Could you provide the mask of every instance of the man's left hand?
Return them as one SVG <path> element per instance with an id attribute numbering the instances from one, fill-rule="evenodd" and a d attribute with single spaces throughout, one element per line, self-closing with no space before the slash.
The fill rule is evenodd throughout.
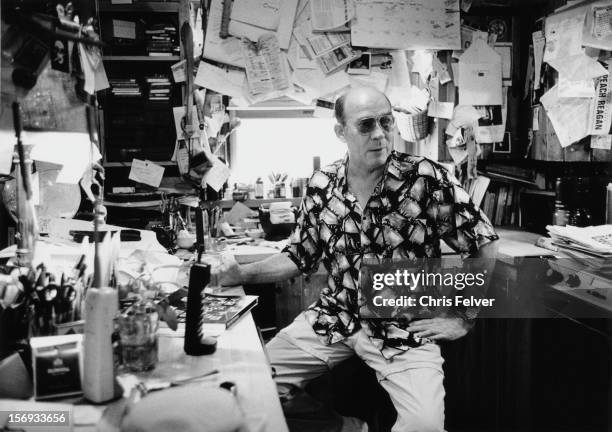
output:
<path id="1" fill-rule="evenodd" d="M 455 340 L 466 335 L 471 327 L 471 325 L 460 318 L 452 317 L 447 317 L 445 318 L 438 318 L 418 320 L 410 323 L 406 330 L 413 332 L 415 337 L 426 338 L 433 340 Z"/>

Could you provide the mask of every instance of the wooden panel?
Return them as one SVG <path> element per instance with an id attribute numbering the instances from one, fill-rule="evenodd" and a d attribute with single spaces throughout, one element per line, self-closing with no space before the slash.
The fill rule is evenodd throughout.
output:
<path id="1" fill-rule="evenodd" d="M 563 149 L 555 132 L 552 124 L 545 113 L 543 109 L 541 110 L 544 116 L 545 136 L 546 147 L 543 160 L 552 161 L 563 161 Z"/>
<path id="2" fill-rule="evenodd" d="M 586 137 L 588 138 L 582 140 L 567 147 L 563 150 L 564 156 L 564 160 L 568 162 L 582 162 L 591 160 L 591 153 L 589 148 L 587 144 L 590 142 L 590 137 Z"/>
<path id="3" fill-rule="evenodd" d="M 592 154 L 592 161 L 597 162 L 608 162 L 612 161 L 612 150 L 594 149 L 591 150 Z"/>
<path id="4" fill-rule="evenodd" d="M 302 293 L 303 277 L 298 277 L 277 283 L 276 308 L 276 326 L 279 330 L 285 327 L 302 311 Z"/>

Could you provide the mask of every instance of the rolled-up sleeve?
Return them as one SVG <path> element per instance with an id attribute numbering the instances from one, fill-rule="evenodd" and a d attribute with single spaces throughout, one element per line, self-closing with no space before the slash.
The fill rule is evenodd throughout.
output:
<path id="1" fill-rule="evenodd" d="M 452 176 L 451 179 L 443 182 L 439 191 L 440 199 L 434 205 L 439 206 L 439 211 L 433 212 L 438 216 L 434 222 L 440 236 L 452 249 L 461 254 L 464 258 L 475 255 L 482 246 L 499 238 L 487 216 L 474 204 L 469 195 Z"/>

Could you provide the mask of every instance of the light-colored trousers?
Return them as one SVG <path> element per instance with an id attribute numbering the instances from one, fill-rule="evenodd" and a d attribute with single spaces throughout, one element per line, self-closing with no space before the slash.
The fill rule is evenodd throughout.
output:
<path id="1" fill-rule="evenodd" d="M 302 388 L 311 380 L 321 375 L 339 363 L 355 354 L 359 356 L 368 366 L 375 370 L 379 382 L 389 394 L 398 414 L 397 419 L 392 430 L 396 432 L 444 432 L 444 414 L 443 359 L 438 345 L 431 343 L 409 350 L 387 361 L 370 340 L 363 329 L 341 342 L 330 345 L 321 342 L 302 313 L 287 327 L 279 332 L 266 346 L 271 363 L 276 371 L 275 379 L 281 396 L 293 386 Z"/>

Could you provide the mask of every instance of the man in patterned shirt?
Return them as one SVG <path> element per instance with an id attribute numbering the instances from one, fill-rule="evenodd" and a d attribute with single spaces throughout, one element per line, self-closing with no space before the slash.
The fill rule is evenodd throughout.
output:
<path id="1" fill-rule="evenodd" d="M 442 359 L 437 341 L 459 339 L 470 330 L 472 316 L 463 312 L 453 316 L 403 322 L 359 319 L 357 278 L 361 264 L 369 260 L 441 257 L 440 239 L 465 257 L 494 258 L 497 236 L 486 216 L 475 206 L 453 176 L 440 165 L 425 158 L 394 152 L 392 143 L 394 123 L 391 104 L 385 95 L 367 86 L 349 90 L 337 100 L 335 133 L 349 148 L 345 158 L 314 173 L 310 180 L 290 242 L 283 252 L 260 262 L 246 265 L 228 264 L 220 277 L 223 285 L 271 282 L 314 272 L 322 261 L 329 276 L 318 301 L 297 317 L 293 323 L 281 331 L 266 345 L 270 359 L 277 372 L 276 380 L 281 396 L 315 378 L 343 360 L 356 354 L 375 370 L 380 383 L 389 394 L 398 414 L 393 431 L 444 431 L 444 396 Z"/>

